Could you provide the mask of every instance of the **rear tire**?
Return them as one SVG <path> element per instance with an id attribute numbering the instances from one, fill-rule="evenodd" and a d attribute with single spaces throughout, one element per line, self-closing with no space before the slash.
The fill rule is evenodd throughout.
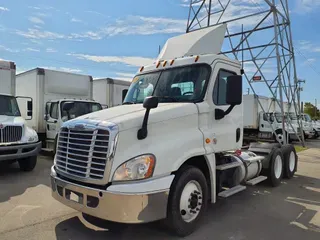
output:
<path id="1" fill-rule="evenodd" d="M 37 161 L 37 156 L 31 156 L 31 157 L 20 159 L 18 161 L 20 169 L 21 170 L 26 172 L 30 172 L 31 171 L 35 168 Z"/>
<path id="2" fill-rule="evenodd" d="M 271 185 L 271 186 L 276 187 L 280 185 L 283 174 L 284 157 L 283 156 L 282 152 L 279 148 L 275 148 L 272 152 L 270 158 L 270 160 L 268 172 L 268 179 Z"/>
<path id="3" fill-rule="evenodd" d="M 291 179 L 294 175 L 297 170 L 298 157 L 296 153 L 296 151 L 293 145 L 285 145 L 281 148 L 284 158 L 284 174 L 283 176 L 288 179 Z"/>
<path id="4" fill-rule="evenodd" d="M 199 221 L 205 212 L 207 208 L 208 194 L 208 185 L 205 177 L 203 173 L 199 169 L 192 166 L 186 166 L 179 170 L 171 186 L 168 203 L 167 210 L 167 218 L 165 221 L 166 226 L 173 232 L 180 237 L 184 237 L 189 235 L 195 231 L 198 225 Z"/>

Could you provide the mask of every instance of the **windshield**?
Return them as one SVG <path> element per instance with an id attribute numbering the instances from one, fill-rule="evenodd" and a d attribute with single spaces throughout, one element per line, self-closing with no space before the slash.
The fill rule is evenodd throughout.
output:
<path id="1" fill-rule="evenodd" d="M 15 97 L 9 96 L 0 95 L 0 115 L 13 116 L 21 116 L 20 111 L 18 106 L 17 101 Z"/>
<path id="2" fill-rule="evenodd" d="M 276 119 L 276 120 L 278 123 L 282 123 L 282 114 L 280 113 L 276 113 L 274 114 Z M 286 114 L 284 117 L 285 123 L 287 119 L 287 118 Z"/>
<path id="3" fill-rule="evenodd" d="M 296 114 L 294 113 L 289 113 L 289 116 L 291 120 L 298 120 L 298 118 Z"/>
<path id="4" fill-rule="evenodd" d="M 124 104 L 130 104 L 143 103 L 144 99 L 149 96 L 155 96 L 159 97 L 159 102 L 194 102 L 201 101 L 204 96 L 206 83 L 209 80 L 211 68 L 207 65 L 200 64 L 194 65 L 183 67 L 174 68 L 136 76 L 133 80 L 124 101 Z"/>
<path id="5" fill-rule="evenodd" d="M 310 122 L 312 121 L 311 117 L 307 114 L 302 115 L 304 116 L 305 121 Z"/>
<path id="6" fill-rule="evenodd" d="M 75 101 L 74 104 L 73 108 L 71 108 L 69 112 L 70 116 L 70 118 L 68 118 L 68 113 L 65 111 L 61 111 L 62 121 L 65 121 L 76 118 L 83 115 L 88 114 L 93 112 L 102 110 L 102 108 L 101 104 L 92 102 L 85 102 Z M 64 102 L 61 102 L 61 108 L 62 110 L 62 107 Z"/>

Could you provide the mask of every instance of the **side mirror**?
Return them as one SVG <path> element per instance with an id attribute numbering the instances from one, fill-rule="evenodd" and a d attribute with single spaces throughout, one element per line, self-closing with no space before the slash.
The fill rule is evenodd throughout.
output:
<path id="1" fill-rule="evenodd" d="M 158 103 L 159 103 L 158 97 L 150 96 L 151 97 L 146 97 L 143 103 L 143 107 L 147 109 L 153 109 L 158 107 Z"/>
<path id="2" fill-rule="evenodd" d="M 232 106 L 240 105 L 242 102 L 242 76 L 240 75 L 232 75 L 234 76 L 229 76 L 227 79 L 226 100 L 227 104 L 234 105 Z"/>
<path id="3" fill-rule="evenodd" d="M 68 112 L 74 107 L 74 102 L 65 102 L 62 107 L 62 110 Z"/>
<path id="4" fill-rule="evenodd" d="M 27 102 L 27 116 L 32 118 L 33 112 L 33 104 L 32 100 L 28 101 Z"/>
<path id="5" fill-rule="evenodd" d="M 142 140 L 146 138 L 148 134 L 147 126 L 148 124 L 148 119 L 150 111 L 150 110 L 158 107 L 158 103 L 159 103 L 158 97 L 152 96 L 148 97 L 146 97 L 143 103 L 143 107 L 146 108 L 146 113 L 145 111 L 144 119 L 142 124 L 142 128 L 138 130 L 137 137 L 140 140 Z"/>
<path id="6" fill-rule="evenodd" d="M 122 92 L 122 102 L 123 102 L 127 94 L 128 90 L 129 89 L 124 89 Z"/>

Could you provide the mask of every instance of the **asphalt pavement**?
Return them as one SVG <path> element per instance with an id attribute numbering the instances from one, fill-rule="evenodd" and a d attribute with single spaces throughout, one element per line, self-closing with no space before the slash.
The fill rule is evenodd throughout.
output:
<path id="1" fill-rule="evenodd" d="M 313 148 L 299 153 L 299 163 L 297 175 L 292 180 L 283 180 L 281 185 L 276 188 L 269 187 L 267 183 L 262 183 L 256 186 L 250 187 L 245 191 L 226 199 L 219 200 L 216 204 L 211 205 L 199 229 L 186 239 L 251 240 L 288 240 L 312 240 L 320 239 L 320 140 L 308 145 Z M 49 173 L 53 160 L 49 157 L 40 156 L 38 160 L 38 164 L 35 170 L 30 173 L 20 172 L 17 165 L 0 167 L 0 239 L 4 240 L 31 239 L 49 240 L 54 239 L 60 240 L 109 239 L 178 239 L 169 234 L 158 222 L 141 225 L 117 225 L 118 231 L 110 231 L 97 228 L 86 223 L 78 213 L 54 200 L 51 196 Z"/>

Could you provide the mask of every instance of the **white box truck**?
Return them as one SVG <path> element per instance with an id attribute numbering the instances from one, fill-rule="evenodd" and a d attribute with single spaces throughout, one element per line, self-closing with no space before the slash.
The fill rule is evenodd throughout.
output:
<path id="1" fill-rule="evenodd" d="M 19 74 L 16 77 L 16 91 L 18 95 L 26 95 L 32 98 L 34 103 L 33 114 L 32 119 L 27 121 L 28 126 L 32 128 L 37 132 L 42 143 L 43 150 L 52 151 L 54 154 L 57 138 L 57 134 L 63 122 L 91 112 L 101 110 L 102 106 L 93 100 L 93 94 L 92 77 L 87 75 L 83 75 L 59 71 L 40 68 L 36 68 Z M 63 109 L 64 103 L 67 103 L 66 107 L 71 108 L 66 111 Z M 19 107 L 23 110 L 23 105 Z"/>
<path id="2" fill-rule="evenodd" d="M 255 94 L 243 95 L 244 115 L 244 135 L 247 140 L 253 139 L 254 140 L 262 139 L 267 140 L 283 141 L 282 124 L 282 115 L 279 109 L 278 105 L 274 99 L 262 96 L 254 95 Z M 290 142 L 293 140 L 298 140 L 297 135 L 300 135 L 300 130 L 297 122 L 292 122 L 290 123 L 286 121 L 285 123 L 285 127 L 287 134 L 287 138 Z"/>
<path id="3" fill-rule="evenodd" d="M 38 135 L 33 129 L 28 127 L 24 118 L 21 117 L 21 113 L 17 101 L 18 98 L 24 103 L 28 118 L 32 118 L 32 99 L 25 97 L 16 97 L 15 87 L 16 83 L 16 66 L 14 62 L 4 61 L 0 61 L 0 162 L 6 161 L 7 162 L 13 162 L 18 161 L 21 170 L 26 171 L 32 171 L 36 165 L 37 160 L 37 156 L 40 150 L 41 144 L 38 139 Z"/>
<path id="4" fill-rule="evenodd" d="M 94 79 L 93 82 L 93 96 L 95 100 L 101 104 L 103 108 L 108 108 L 121 105 L 125 97 L 131 83 L 132 82 L 115 79 L 109 78 L 105 78 L 101 79 Z"/>
<path id="5" fill-rule="evenodd" d="M 58 146 L 51 172 L 52 195 L 55 199 L 68 206 L 81 212 L 86 220 L 100 219 L 125 223 L 143 223 L 163 219 L 168 227 L 179 236 L 189 235 L 196 229 L 206 211 L 209 203 L 215 203 L 219 197 L 225 198 L 267 179 L 272 186 L 279 186 L 283 177 L 292 178 L 297 169 L 297 155 L 293 146 L 267 143 L 251 145 L 249 151 L 241 151 L 243 136 L 243 115 L 241 63 L 219 54 L 226 32 L 226 24 L 173 37 L 167 41 L 155 64 L 141 67 L 133 81 L 122 105 L 83 116 L 64 123 L 59 134 Z"/>

